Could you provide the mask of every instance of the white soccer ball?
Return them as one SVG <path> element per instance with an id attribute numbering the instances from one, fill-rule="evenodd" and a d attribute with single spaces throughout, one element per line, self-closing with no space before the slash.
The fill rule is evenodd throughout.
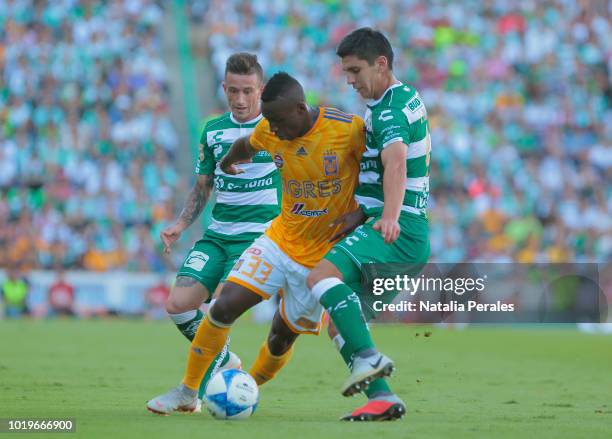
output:
<path id="1" fill-rule="evenodd" d="M 258 387 L 254 379 L 247 373 L 241 370 L 233 369 L 221 371 L 213 376 L 207 385 L 204 397 L 204 401 L 209 412 L 217 419 L 232 420 L 249 418 L 254 412 L 257 406 L 259 396 L 258 391 Z"/>

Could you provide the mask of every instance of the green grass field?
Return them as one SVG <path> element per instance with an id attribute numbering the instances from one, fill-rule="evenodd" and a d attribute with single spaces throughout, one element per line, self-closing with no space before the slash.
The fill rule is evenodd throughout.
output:
<path id="1" fill-rule="evenodd" d="M 55 434 L 51 437 L 114 438 L 293 438 L 370 438 L 377 437 L 420 438 L 439 437 L 532 438 L 612 438 L 612 337 L 580 334 L 570 329 L 471 328 L 461 331 L 413 326 L 375 326 L 374 334 L 380 348 L 396 361 L 398 370 L 391 383 L 408 404 L 408 415 L 402 421 L 390 423 L 340 423 L 338 417 L 362 402 L 361 398 L 344 399 L 338 392 L 346 373 L 344 365 L 326 337 L 303 336 L 298 341 L 294 358 L 275 380 L 261 388 L 259 408 L 251 419 L 241 422 L 215 421 L 208 413 L 162 417 L 146 412 L 145 401 L 177 384 L 181 378 L 188 344 L 168 322 L 106 320 L 102 321 L 0 321 L 0 418 L 23 417 L 56 417 L 77 419 L 77 434 Z M 250 366 L 268 327 L 243 323 L 236 326 L 232 333 L 233 349 Z"/>

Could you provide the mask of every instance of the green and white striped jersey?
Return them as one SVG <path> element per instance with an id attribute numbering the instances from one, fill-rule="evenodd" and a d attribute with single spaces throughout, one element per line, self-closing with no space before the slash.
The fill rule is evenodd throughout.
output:
<path id="1" fill-rule="evenodd" d="M 366 150 L 362 157 L 360 166 L 359 185 L 356 192 L 356 199 L 368 216 L 381 215 L 384 203 L 383 184 L 384 169 L 380 155 L 384 148 L 393 143 L 400 141 L 407 145 L 407 175 L 402 212 L 426 217 L 426 211 L 429 194 L 429 171 L 431 144 L 426 110 L 421 98 L 415 89 L 402 83 L 397 83 L 388 88 L 379 100 L 368 102 L 365 115 L 366 139 Z"/>
<path id="2" fill-rule="evenodd" d="M 200 141 L 200 153 L 195 172 L 201 175 L 213 175 L 217 199 L 212 214 L 212 221 L 205 234 L 233 240 L 242 240 L 253 239 L 265 231 L 271 222 L 280 212 L 281 185 L 278 171 L 270 155 L 266 152 L 259 152 L 253 158 L 252 162 L 239 165 L 245 172 L 235 176 L 224 173 L 219 167 L 219 162 L 228 151 L 234 141 L 240 137 L 250 135 L 262 116 L 243 123 L 236 121 L 230 111 L 206 123 Z"/>

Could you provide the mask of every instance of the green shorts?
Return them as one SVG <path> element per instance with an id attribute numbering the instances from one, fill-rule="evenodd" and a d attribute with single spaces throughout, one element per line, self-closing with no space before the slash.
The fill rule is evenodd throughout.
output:
<path id="1" fill-rule="evenodd" d="M 411 268 L 412 273 L 406 273 L 416 276 L 426 264 L 430 254 L 430 248 L 428 234 L 428 219 L 416 215 L 404 213 L 400 215 L 399 221 L 401 232 L 397 240 L 391 244 L 386 244 L 380 232 L 373 229 L 373 226 L 380 217 L 372 217 L 335 245 L 324 258 L 334 264 L 342 274 L 345 283 L 357 292 L 360 298 L 363 312 L 367 321 L 373 319 L 377 314 L 373 307 L 373 301 L 382 301 L 390 304 L 399 292 L 391 292 L 376 296 L 370 291 L 362 291 L 361 285 L 362 275 L 362 266 L 366 264 L 405 264 Z"/>
<path id="2" fill-rule="evenodd" d="M 219 284 L 225 281 L 228 274 L 240 256 L 252 243 L 253 239 L 237 241 L 229 240 L 214 236 L 205 235 L 201 240 L 197 241 L 189 252 L 176 276 L 184 276 L 191 277 L 197 280 L 206 287 L 211 297 Z"/>

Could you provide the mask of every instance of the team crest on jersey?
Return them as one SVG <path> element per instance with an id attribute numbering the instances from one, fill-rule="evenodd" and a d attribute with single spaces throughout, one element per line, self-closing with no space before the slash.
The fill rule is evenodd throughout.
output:
<path id="1" fill-rule="evenodd" d="M 338 172 L 338 160 L 336 154 L 332 152 L 333 153 L 328 153 L 323 156 L 323 168 L 325 176 L 337 176 Z"/>
<path id="2" fill-rule="evenodd" d="M 277 154 L 274 155 L 273 160 L 277 168 L 280 169 L 283 167 L 284 163 L 284 161 L 281 155 L 277 153 Z"/>

